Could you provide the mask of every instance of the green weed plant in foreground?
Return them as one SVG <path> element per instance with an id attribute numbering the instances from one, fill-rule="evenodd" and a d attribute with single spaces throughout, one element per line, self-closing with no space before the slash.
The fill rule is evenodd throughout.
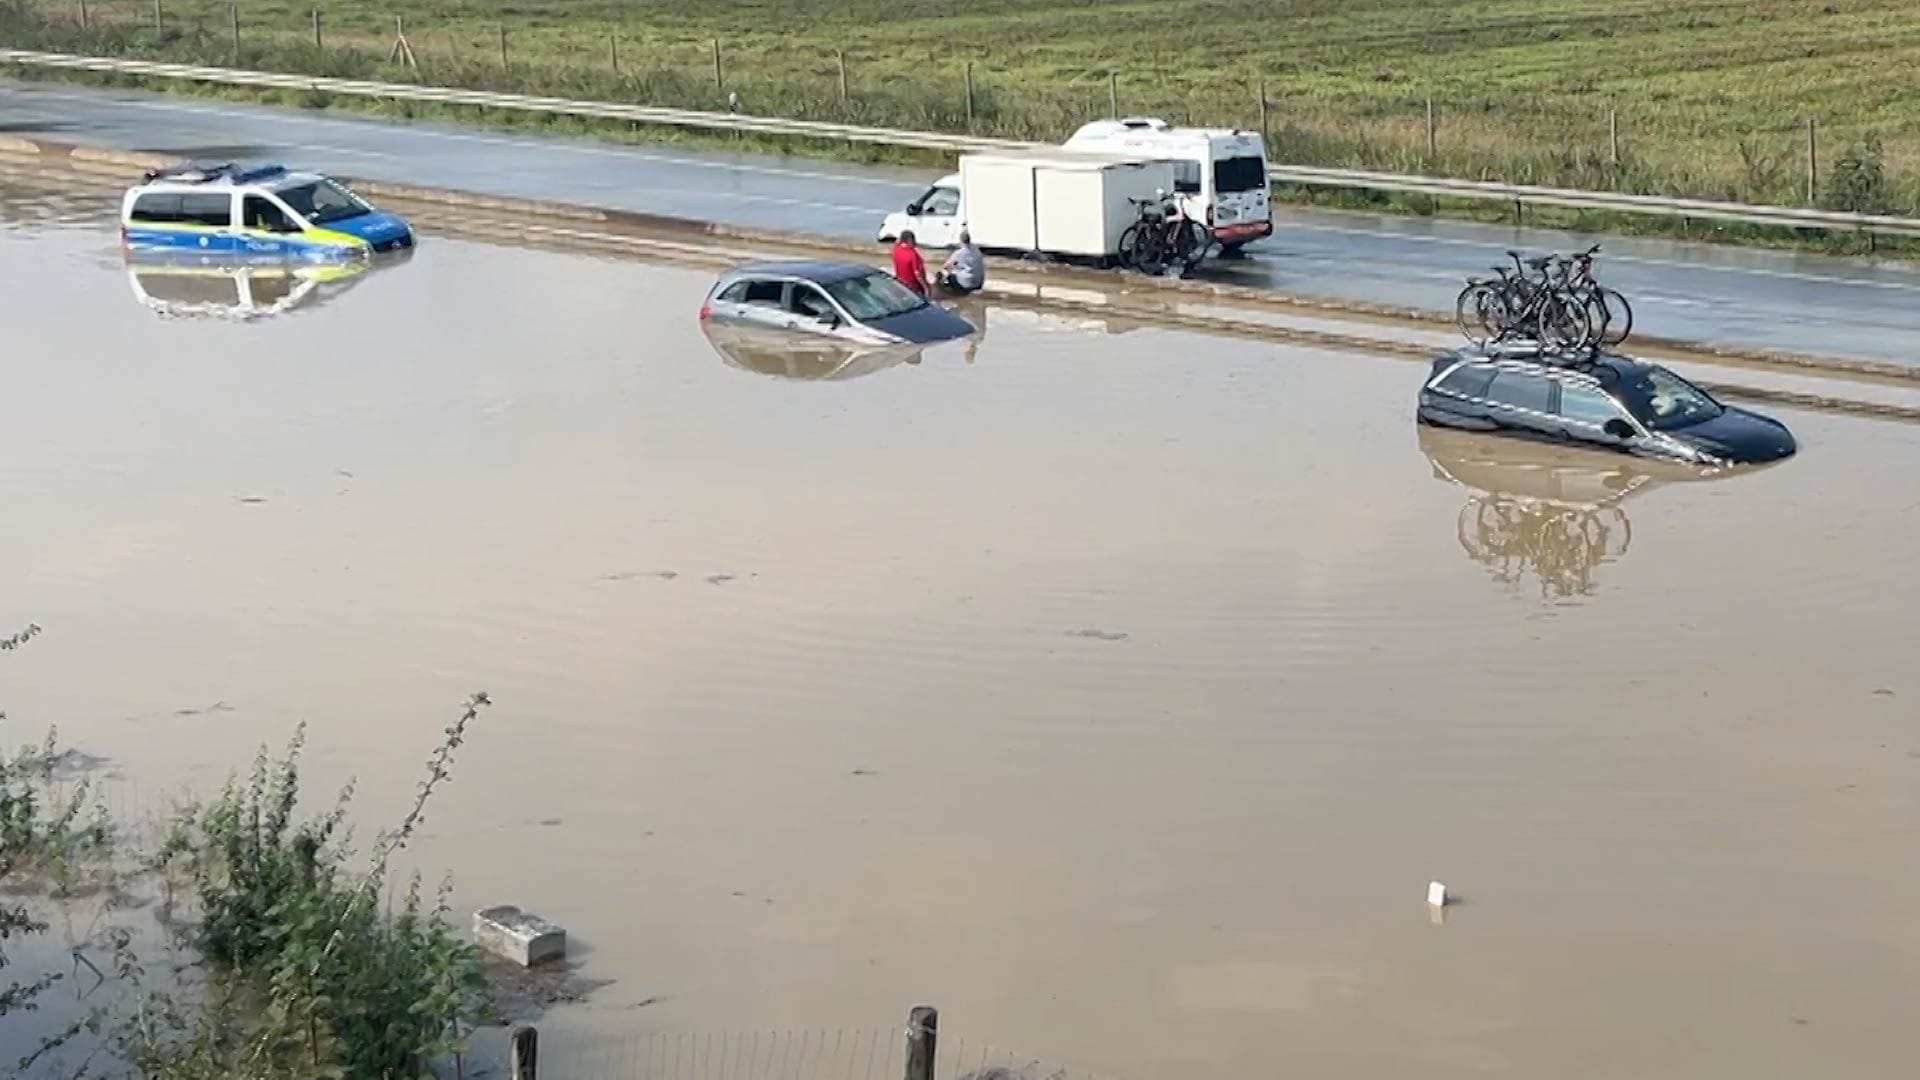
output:
<path id="1" fill-rule="evenodd" d="M 447 887 L 429 901 L 416 877 L 403 885 L 397 905 L 387 896 L 389 861 L 412 837 L 434 792 L 450 779 L 451 759 L 489 699 L 476 693 L 444 732 L 405 820 L 378 836 L 364 862 L 348 848 L 345 825 L 351 784 L 324 816 L 299 818 L 301 729 L 278 760 L 261 751 L 245 784 L 230 783 L 216 800 L 176 811 L 156 848 L 144 851 L 110 820 L 85 782 L 62 796 L 54 782 L 62 755 L 52 734 L 43 744 L 0 756 L 0 951 L 0 1022 L 24 1024 L 56 985 L 87 970 L 122 991 L 78 1015 L 33 1027 L 31 1044 L 18 1059 L 0 1062 L 0 1075 L 28 1075 L 58 1062 L 62 1075 L 186 1080 L 351 1078 L 418 1080 L 432 1059 L 460 1051 L 460 1032 L 487 1013 L 487 991 L 478 953 L 448 921 Z M 109 917 L 83 946 L 69 943 L 72 973 L 48 963 L 22 977 L 8 958 L 33 954 L 32 939 L 48 933 L 48 916 L 103 891 Z M 125 925 L 145 906 L 117 900 L 151 892 L 168 955 L 182 949 L 191 959 L 162 965 L 143 952 L 147 938 Z M 110 953 L 111 975 L 86 956 Z"/>

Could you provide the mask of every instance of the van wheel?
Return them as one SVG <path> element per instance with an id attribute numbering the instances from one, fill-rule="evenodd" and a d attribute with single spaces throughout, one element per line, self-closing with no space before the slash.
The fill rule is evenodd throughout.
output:
<path id="1" fill-rule="evenodd" d="M 1240 242 L 1222 243 L 1220 249 L 1219 257 L 1232 259 L 1246 258 L 1244 249 L 1246 242 L 1241 240 Z"/>

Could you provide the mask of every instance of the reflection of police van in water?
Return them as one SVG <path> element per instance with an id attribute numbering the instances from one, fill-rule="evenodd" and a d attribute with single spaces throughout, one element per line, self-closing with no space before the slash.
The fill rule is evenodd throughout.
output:
<path id="1" fill-rule="evenodd" d="M 129 285 L 136 299 L 164 317 L 207 318 L 246 321 L 275 316 L 301 306 L 322 303 L 357 284 L 370 270 L 365 260 L 328 264 L 288 263 L 227 263 L 128 253 L 127 264 Z"/>
<path id="2" fill-rule="evenodd" d="M 413 247 L 415 237 L 407 223 L 396 215 L 381 212 L 334 180 L 315 174 L 289 172 L 278 164 L 246 168 L 230 164 L 210 167 L 189 166 L 151 172 L 124 196 L 122 208 L 122 243 L 131 251 L 180 251 L 265 257 L 336 260 Z"/>

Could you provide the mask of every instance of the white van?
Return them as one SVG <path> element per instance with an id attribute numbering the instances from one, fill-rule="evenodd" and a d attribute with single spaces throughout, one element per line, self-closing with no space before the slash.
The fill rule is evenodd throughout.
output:
<path id="1" fill-rule="evenodd" d="M 1264 141 L 1259 133 L 1231 129 L 1177 128 L 1158 118 L 1134 117 L 1086 123 L 1063 146 L 1068 149 L 1172 160 L 1177 167 L 1176 186 L 1188 216 L 1207 223 L 1224 250 L 1231 251 L 1273 232 Z"/>

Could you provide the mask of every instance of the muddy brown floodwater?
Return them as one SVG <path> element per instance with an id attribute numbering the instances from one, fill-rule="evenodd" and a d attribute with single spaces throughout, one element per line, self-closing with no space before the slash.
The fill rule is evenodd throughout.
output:
<path id="1" fill-rule="evenodd" d="M 0 703 L 20 728 L 51 723 L 127 777 L 143 806 L 213 785 L 306 720 L 313 791 L 359 776 L 366 830 L 397 816 L 440 729 L 470 690 L 494 695 L 414 858 L 457 877 L 460 907 L 520 903 L 570 927 L 595 994 L 546 1018 L 549 1049 L 607 1047 L 599 1076 L 641 1076 L 642 1040 L 665 1031 L 897 1029 L 911 1003 L 938 1003 L 949 1042 L 1142 1080 L 1256 1076 L 1640 1078 L 1906 1075 L 1920 987 L 1920 671 L 1917 667 L 1920 428 L 1790 412 L 1802 455 L 1763 472 L 1704 480 L 1615 459 L 1415 431 L 1415 364 L 987 309 L 984 341 L 882 366 L 716 354 L 693 317 L 709 277 L 682 269 L 430 239 L 409 263 L 324 287 L 251 321 L 201 316 L 233 282 L 131 281 L 98 207 L 29 213 L 17 204 L 0 239 L 3 628 L 38 621 L 46 634 L 0 665 Z M 1437 926 L 1423 899 L 1432 878 L 1463 898 Z M 255 281 L 263 307 L 295 290 Z"/>

